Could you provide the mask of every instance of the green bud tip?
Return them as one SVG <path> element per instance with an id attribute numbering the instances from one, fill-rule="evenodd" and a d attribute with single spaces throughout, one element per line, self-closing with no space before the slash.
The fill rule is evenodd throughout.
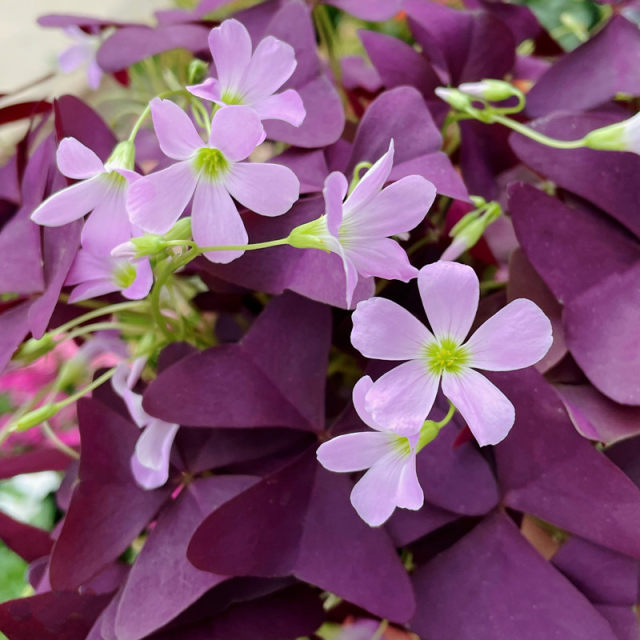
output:
<path id="1" fill-rule="evenodd" d="M 15 431 L 24 431 L 37 426 L 55 415 L 58 411 L 58 404 L 46 404 L 34 410 L 29 412 L 20 418 L 14 423 Z"/>
<path id="2" fill-rule="evenodd" d="M 491 101 L 503 101 L 516 95 L 520 95 L 520 91 L 509 83 L 500 80 L 490 79 L 485 79 L 479 82 L 467 83 L 463 83 L 457 88 L 461 91 L 475 97 Z"/>
<path id="3" fill-rule="evenodd" d="M 463 111 L 472 106 L 471 98 L 467 95 L 455 89 L 442 87 L 435 88 L 436 95 L 449 104 L 457 110 Z"/>

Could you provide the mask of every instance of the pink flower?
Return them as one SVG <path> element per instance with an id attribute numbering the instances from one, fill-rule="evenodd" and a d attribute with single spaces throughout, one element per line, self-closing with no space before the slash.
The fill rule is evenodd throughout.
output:
<path id="1" fill-rule="evenodd" d="M 326 469 L 336 472 L 351 472 L 369 469 L 356 484 L 351 493 L 351 503 L 362 519 L 371 526 L 378 526 L 385 522 L 397 507 L 419 510 L 425 499 L 416 475 L 416 450 L 419 434 L 406 437 L 389 430 L 377 423 L 366 407 L 365 398 L 374 384 L 369 376 L 365 376 L 358 381 L 353 390 L 353 404 L 361 420 L 375 431 L 353 433 L 342 435 L 320 445 L 317 451 L 317 458 Z"/>
<path id="2" fill-rule="evenodd" d="M 188 87 L 191 93 L 201 98 L 212 101 L 220 105 L 245 105 L 252 108 L 262 120 L 271 119 L 282 120 L 298 127 L 307 115 L 299 94 L 293 88 L 280 93 L 275 93 L 292 75 L 297 65 L 294 50 L 290 45 L 269 35 L 261 40 L 252 55 L 252 42 L 247 29 L 235 19 L 228 19 L 210 32 L 209 39 L 210 50 L 217 70 L 218 77 L 208 79 L 201 84 Z"/>
<path id="3" fill-rule="evenodd" d="M 214 115 L 208 145 L 203 143 L 187 114 L 171 101 L 155 98 L 150 104 L 155 129 L 161 148 L 166 155 L 180 161 L 167 168 L 139 179 L 129 190 L 127 204 L 132 222 L 148 233 L 164 234 L 171 228 L 193 196 L 192 215 L 193 238 L 199 246 L 247 244 L 248 238 L 244 225 L 231 196 L 248 208 L 261 215 L 274 216 L 286 213 L 299 196 L 299 181 L 290 169 L 278 164 L 242 162 L 264 139 L 265 135 L 261 122 L 253 110 L 242 106 L 225 107 Z M 212 251 L 205 254 L 211 261 L 227 263 L 242 255 L 242 250 Z"/>
<path id="4" fill-rule="evenodd" d="M 144 430 L 137 441 L 134 454 L 131 459 L 131 467 L 134 476 L 139 485 L 146 489 L 154 489 L 165 484 L 168 480 L 169 462 L 172 445 L 179 425 L 168 423 L 148 415 L 142 407 L 142 396 L 132 390 L 139 378 L 146 362 L 146 358 L 138 358 L 130 365 L 123 362 L 117 368 L 112 379 L 112 385 L 117 394 L 123 399 L 135 424 Z"/>
<path id="5" fill-rule="evenodd" d="M 417 175 L 407 176 L 382 189 L 391 171 L 394 155 L 394 145 L 391 139 L 388 151 L 370 168 L 347 197 L 348 184 L 344 174 L 335 171 L 327 177 L 324 185 L 325 215 L 293 230 L 289 238 L 292 245 L 301 248 L 318 248 L 338 254 L 343 262 L 347 285 L 346 290 L 347 306 L 351 305 L 352 297 L 359 277 L 378 277 L 408 281 L 417 275 L 417 269 L 411 265 L 403 248 L 389 236 L 401 234 L 411 230 L 424 219 L 436 195 L 435 187 L 426 179 Z"/>
<path id="6" fill-rule="evenodd" d="M 74 138 L 68 137 L 61 141 L 57 151 L 57 165 L 62 174 L 81 181 L 55 193 L 42 203 L 31 215 L 32 222 L 46 226 L 61 226 L 78 219 L 92 211 L 82 230 L 82 246 L 96 254 L 108 255 L 112 248 L 131 238 L 131 227 L 127 213 L 125 203 L 128 184 L 138 178 L 137 174 L 123 167 L 129 164 L 133 167 L 133 160 L 126 157 L 132 150 L 127 143 L 120 143 L 105 165 L 93 151 Z"/>
<path id="7" fill-rule="evenodd" d="M 76 255 L 65 281 L 65 285 L 75 285 L 69 299 L 70 303 L 100 296 L 119 290 L 126 299 L 143 299 L 149 292 L 153 282 L 153 273 L 148 259 L 141 259 L 134 261 L 95 253 L 83 247 Z"/>
<path id="8" fill-rule="evenodd" d="M 70 46 L 61 53 L 58 58 L 59 67 L 64 73 L 69 73 L 74 71 L 83 65 L 87 64 L 87 77 L 89 86 L 95 90 L 99 87 L 103 73 L 96 59 L 96 55 L 100 42 L 100 37 L 89 35 L 75 25 L 71 25 L 64 29 L 65 33 L 74 40 L 74 44 Z"/>
<path id="9" fill-rule="evenodd" d="M 465 340 L 475 316 L 479 299 L 479 282 L 474 270 L 465 265 L 441 261 L 423 267 L 417 276 L 420 294 L 433 334 L 411 314 L 392 301 L 382 298 L 373 298 L 359 303 L 353 317 L 352 344 L 366 357 L 392 361 L 407 360 L 377 380 L 366 394 L 365 407 L 376 422 L 403 435 L 418 433 L 432 407 L 441 379 L 443 392 L 462 415 L 480 445 L 495 444 L 506 436 L 513 424 L 515 415 L 513 405 L 493 384 L 474 369 L 505 371 L 519 369 L 535 364 L 545 355 L 552 343 L 552 333 L 550 321 L 534 303 L 526 299 L 514 300 L 479 327 L 469 339 Z"/>

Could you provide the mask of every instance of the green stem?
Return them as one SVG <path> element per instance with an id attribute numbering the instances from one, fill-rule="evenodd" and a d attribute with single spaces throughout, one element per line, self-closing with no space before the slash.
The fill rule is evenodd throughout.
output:
<path id="1" fill-rule="evenodd" d="M 69 340 L 97 331 L 114 329 L 124 331 L 129 330 L 129 331 L 146 333 L 146 329 L 138 326 L 115 322 L 100 322 L 82 326 L 72 331 L 61 340 L 56 343 L 56 345 Z"/>
<path id="2" fill-rule="evenodd" d="M 141 306 L 145 301 L 131 301 L 129 302 L 117 303 L 99 308 L 77 317 L 64 324 L 51 330 L 49 333 L 55 335 L 66 332 L 74 327 L 87 321 L 98 317 Z"/>
<path id="3" fill-rule="evenodd" d="M 131 142 L 135 142 L 135 139 L 142 125 L 150 113 L 150 102 L 142 112 L 134 124 L 128 139 Z M 162 99 L 178 95 L 191 95 L 184 89 L 180 89 L 178 90 L 171 90 L 163 92 L 156 96 L 157 97 Z"/>
<path id="4" fill-rule="evenodd" d="M 113 367 L 94 380 L 88 385 L 71 395 L 55 404 L 58 411 L 63 408 L 71 404 L 77 400 L 83 397 L 110 379 L 114 374 L 117 367 Z"/>
<path id="5" fill-rule="evenodd" d="M 250 244 L 246 245 L 226 245 L 202 247 L 197 247 L 198 254 L 213 251 L 231 251 L 240 250 L 245 251 L 262 249 L 289 244 L 289 238 L 282 238 L 276 240 Z"/>
<path id="6" fill-rule="evenodd" d="M 56 434 L 47 420 L 46 420 L 41 423 L 41 428 L 46 437 L 53 443 L 55 447 L 73 459 L 79 459 L 80 457 L 77 451 L 65 444 Z"/>
<path id="7" fill-rule="evenodd" d="M 552 138 L 538 132 L 527 126 L 509 118 L 499 114 L 488 114 L 478 119 L 489 123 L 499 123 L 539 143 L 553 148 L 564 149 L 575 149 L 585 147 L 584 138 L 566 141 Z"/>
<path id="8" fill-rule="evenodd" d="M 353 176 L 348 189 L 349 195 L 355 188 L 360 180 L 360 171 L 363 169 L 369 169 L 372 167 L 372 163 L 367 161 L 360 161 L 355 167 L 353 171 Z"/>
<path id="9" fill-rule="evenodd" d="M 381 640 L 389 624 L 388 620 L 384 619 L 383 619 L 377 629 L 373 636 L 372 635 L 371 640 Z"/>
<path id="10" fill-rule="evenodd" d="M 418 453 L 438 436 L 440 430 L 450 422 L 454 415 L 456 410 L 455 406 L 449 401 L 449 409 L 445 417 L 441 421 L 437 422 L 429 420 L 426 420 L 420 432 L 418 443 L 416 449 L 416 453 Z"/>
<path id="11" fill-rule="evenodd" d="M 335 79 L 339 85 L 341 83 L 342 71 L 336 49 L 334 32 L 332 23 L 326 6 L 318 5 L 313 10 L 313 15 L 315 23 L 320 39 L 327 51 L 330 66 Z"/>

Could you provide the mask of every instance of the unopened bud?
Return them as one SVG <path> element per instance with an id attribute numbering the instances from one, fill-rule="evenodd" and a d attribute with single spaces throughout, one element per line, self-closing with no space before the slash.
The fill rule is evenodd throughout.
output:
<path id="1" fill-rule="evenodd" d="M 162 236 L 164 240 L 170 241 L 179 240 L 189 240 L 192 238 L 191 221 L 191 217 L 186 217 L 178 220 L 170 230 Z"/>
<path id="2" fill-rule="evenodd" d="M 584 138 L 584 143 L 586 147 L 602 150 L 629 151 L 629 152 L 640 153 L 640 112 L 630 119 L 591 131 Z"/>
<path id="3" fill-rule="evenodd" d="M 500 101 L 508 99 L 516 95 L 520 95 L 520 91 L 509 83 L 500 80 L 490 79 L 485 79 L 479 82 L 467 83 L 463 83 L 457 88 L 461 91 L 475 97 L 491 101 Z"/>
<path id="4" fill-rule="evenodd" d="M 436 95 L 456 109 L 456 110 L 463 111 L 472 106 L 471 98 L 467 95 L 456 89 L 445 88 L 443 87 L 439 87 L 435 89 Z"/>
<path id="5" fill-rule="evenodd" d="M 16 431 L 24 431 L 37 426 L 55 415 L 59 409 L 57 404 L 46 404 L 38 408 L 25 414 L 14 423 Z"/>
<path id="6" fill-rule="evenodd" d="M 24 364 L 28 364 L 37 360 L 54 349 L 57 343 L 50 332 L 39 339 L 30 339 L 21 346 L 16 355 L 16 359 Z"/>
<path id="7" fill-rule="evenodd" d="M 496 202 L 491 202 L 484 205 L 484 207 L 467 213 L 451 230 L 449 234 L 453 241 L 441 256 L 440 260 L 451 261 L 455 260 L 465 251 L 471 248 L 479 241 L 487 227 L 500 217 L 502 213 L 500 205 Z"/>

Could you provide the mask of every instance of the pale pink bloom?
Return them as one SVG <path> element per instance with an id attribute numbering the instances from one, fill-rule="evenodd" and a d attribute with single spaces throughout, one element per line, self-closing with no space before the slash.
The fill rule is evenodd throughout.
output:
<path id="1" fill-rule="evenodd" d="M 319 218 L 294 229 L 290 236 L 291 244 L 296 247 L 323 249 L 337 254 L 342 258 L 346 279 L 347 307 L 351 302 L 359 277 L 375 276 L 407 282 L 417 275 L 417 269 L 411 265 L 404 249 L 389 236 L 406 233 L 418 225 L 425 217 L 436 195 L 435 187 L 426 179 L 417 175 L 406 176 L 383 189 L 392 169 L 394 154 L 394 145 L 391 139 L 388 151 L 367 171 L 352 192 L 347 197 L 348 185 L 346 177 L 341 172 L 333 172 L 326 179 L 323 192 L 325 203 L 325 214 Z"/>
<path id="2" fill-rule="evenodd" d="M 422 268 L 418 276 L 420 295 L 433 333 L 405 309 L 390 300 L 376 297 L 359 303 L 353 317 L 352 343 L 365 357 L 394 361 L 406 360 L 376 381 L 366 395 L 365 406 L 376 422 L 403 435 L 418 434 L 431 409 L 441 380 L 443 393 L 462 415 L 480 445 L 495 444 L 506 436 L 513 424 L 515 416 L 513 405 L 491 382 L 475 370 L 508 371 L 533 365 L 545 355 L 552 343 L 551 323 L 535 303 L 527 299 L 514 300 L 485 322 L 465 341 L 475 316 L 479 300 L 479 281 L 473 269 L 463 264 L 439 261 Z"/>
<path id="3" fill-rule="evenodd" d="M 378 526 L 385 522 L 397 507 L 419 510 L 425 499 L 416 474 L 416 447 L 419 437 L 418 433 L 407 437 L 386 429 L 377 423 L 366 407 L 365 398 L 373 385 L 371 378 L 366 376 L 358 381 L 353 390 L 353 404 L 361 420 L 375 431 L 352 433 L 338 436 L 320 445 L 317 451 L 317 458 L 326 469 L 336 472 L 353 472 L 369 469 L 356 484 L 351 493 L 351 503 L 362 519 L 371 526 Z"/>
<path id="4" fill-rule="evenodd" d="M 134 262 L 127 259 L 114 257 L 110 255 L 96 254 L 87 249 L 81 248 L 76 255 L 65 281 L 65 285 L 75 286 L 69 297 L 69 303 L 97 297 L 119 290 L 125 298 L 138 300 L 146 297 L 150 290 L 153 282 L 153 274 L 148 258 L 143 258 Z"/>
<path id="5" fill-rule="evenodd" d="M 154 126 L 162 151 L 168 156 L 179 161 L 167 168 L 140 178 L 129 189 L 127 203 L 132 223 L 149 233 L 164 234 L 170 229 L 193 197 L 191 218 L 193 238 L 199 246 L 226 245 L 245 245 L 248 241 L 245 225 L 231 197 L 258 214 L 277 217 L 289 210 L 299 196 L 299 181 L 291 170 L 279 164 L 243 162 L 256 147 L 263 142 L 265 135 L 261 122 L 253 110 L 242 106 L 225 107 L 214 115 L 208 143 L 204 143 L 186 113 L 171 101 L 156 98 L 150 102 Z M 206 256 L 210 261 L 227 263 L 242 255 L 243 250 L 209 251 Z"/>
<path id="6" fill-rule="evenodd" d="M 112 385 L 117 394 L 123 399 L 134 423 L 143 430 L 137 441 L 134 453 L 131 459 L 131 469 L 138 484 L 146 489 L 154 489 L 165 484 L 168 480 L 170 453 L 179 425 L 166 422 L 153 417 L 146 413 L 142 407 L 142 396 L 134 392 L 133 389 L 141 374 L 146 362 L 146 358 L 138 358 L 130 365 L 123 362 L 117 368 L 112 379 Z"/>
<path id="7" fill-rule="evenodd" d="M 95 254 L 108 255 L 115 246 L 130 239 L 132 231 L 126 208 L 126 194 L 128 185 L 139 177 L 136 173 L 118 166 L 117 160 L 111 160 L 104 164 L 94 152 L 74 138 L 67 137 L 60 142 L 57 152 L 57 165 L 63 175 L 80 181 L 53 194 L 35 209 L 31 216 L 33 222 L 46 226 L 61 226 L 78 219 L 91 212 L 83 228 L 81 238 L 82 246 Z"/>
<path id="8" fill-rule="evenodd" d="M 307 115 L 300 96 L 294 89 L 288 89 L 280 93 L 275 93 L 292 75 L 297 65 L 294 50 L 290 45 L 272 36 L 268 36 L 261 40 L 252 53 L 252 42 L 247 29 L 236 19 L 228 19 L 209 33 L 209 45 L 217 73 L 217 78 L 209 78 L 200 84 L 187 87 L 192 94 L 220 105 L 244 105 L 252 108 L 262 120 L 279 119 L 298 127 Z"/>
<path id="9" fill-rule="evenodd" d="M 71 73 L 85 64 L 87 67 L 87 78 L 89 86 L 95 90 L 99 87 L 103 73 L 96 59 L 96 55 L 100 42 L 99 37 L 85 33 L 82 29 L 74 25 L 64 28 L 65 33 L 75 42 L 61 53 L 58 58 L 58 63 L 61 70 L 66 73 Z"/>

